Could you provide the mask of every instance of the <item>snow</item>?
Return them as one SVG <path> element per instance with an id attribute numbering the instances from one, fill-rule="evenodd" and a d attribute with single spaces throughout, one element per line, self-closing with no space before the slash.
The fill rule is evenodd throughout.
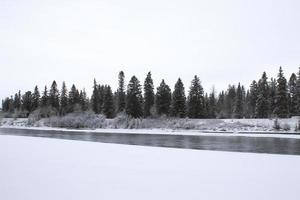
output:
<path id="1" fill-rule="evenodd" d="M 187 199 L 191 200 L 208 199 L 212 200 L 217 199 L 243 200 L 264 199 L 280 200 L 285 199 L 294 200 L 299 199 L 300 157 L 296 156 L 238 153 L 220 152 L 146 147 L 98 143 L 29 137 L 0 135 L 0 156 L 1 160 L 0 171 L 0 199 L 11 200 L 60 200 L 70 199 L 74 200 L 89 199 L 127 199 L 134 200 L 173 199 Z"/>

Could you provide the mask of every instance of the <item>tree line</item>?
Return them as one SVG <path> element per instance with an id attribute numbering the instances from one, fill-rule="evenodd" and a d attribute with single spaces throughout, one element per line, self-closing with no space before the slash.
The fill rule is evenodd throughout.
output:
<path id="1" fill-rule="evenodd" d="M 155 91 L 153 81 L 151 76 L 151 72 L 148 73 L 142 85 L 136 76 L 132 76 L 126 88 L 125 83 L 125 75 L 122 70 L 118 76 L 118 89 L 114 93 L 109 85 L 102 85 L 97 83 L 96 79 L 94 80 L 92 96 L 89 99 L 84 89 L 80 90 L 73 84 L 69 91 L 64 81 L 59 91 L 56 81 L 52 82 L 49 92 L 46 85 L 41 95 L 37 85 L 33 91 L 28 91 L 23 94 L 20 91 L 13 96 L 5 98 L 2 102 L 2 110 L 7 113 L 11 113 L 16 117 L 27 117 L 32 113 L 36 113 L 43 117 L 49 117 L 55 115 L 63 116 L 69 113 L 78 112 L 82 112 L 90 110 L 97 114 L 103 114 L 108 118 L 114 118 L 119 113 L 125 113 L 134 118 L 143 118 L 165 116 L 181 118 L 262 118 L 276 117 L 284 118 L 300 114 L 300 67 L 297 76 L 294 72 L 287 81 L 285 77 L 282 68 L 280 67 L 277 78 L 268 79 L 267 74 L 264 72 L 259 80 L 254 80 L 247 91 L 239 82 L 237 85 L 229 85 L 227 90 L 222 91 L 217 95 L 214 89 L 209 93 L 205 93 L 199 78 L 196 74 L 192 80 L 186 97 L 184 84 L 179 77 L 172 91 L 169 85 L 163 79 Z"/>

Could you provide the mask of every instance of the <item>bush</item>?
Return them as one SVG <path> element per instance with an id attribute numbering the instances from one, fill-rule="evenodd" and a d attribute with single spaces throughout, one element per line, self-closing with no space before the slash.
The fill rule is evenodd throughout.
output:
<path id="1" fill-rule="evenodd" d="M 289 131 L 291 128 L 289 124 L 285 123 L 283 126 L 283 130 L 285 131 Z"/>

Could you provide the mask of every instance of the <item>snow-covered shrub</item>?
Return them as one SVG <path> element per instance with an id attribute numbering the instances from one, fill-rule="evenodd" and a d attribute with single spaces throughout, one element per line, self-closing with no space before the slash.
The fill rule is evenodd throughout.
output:
<path id="1" fill-rule="evenodd" d="M 274 122 L 273 129 L 278 130 L 282 129 L 281 128 L 280 124 L 277 118 L 274 120 Z"/>
<path id="2" fill-rule="evenodd" d="M 285 123 L 284 123 L 282 128 L 283 128 L 284 131 L 289 131 L 291 128 L 289 124 Z"/>
<path id="3" fill-rule="evenodd" d="M 75 129 L 84 128 L 102 128 L 105 123 L 105 117 L 102 115 L 97 115 L 93 113 L 87 112 L 79 114 L 77 113 L 71 113 L 65 116 L 61 117 L 56 117 L 58 116 L 52 117 L 50 118 L 45 121 L 45 125 L 51 126 L 52 127 L 71 128 L 77 128 Z"/>

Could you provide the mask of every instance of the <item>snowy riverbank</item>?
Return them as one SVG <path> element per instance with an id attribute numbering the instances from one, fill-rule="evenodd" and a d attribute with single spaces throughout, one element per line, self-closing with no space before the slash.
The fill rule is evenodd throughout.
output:
<path id="1" fill-rule="evenodd" d="M 36 200 L 41 199 L 45 200 L 80 199 L 142 199 L 146 200 L 161 199 L 223 199 L 240 200 L 266 199 L 279 200 L 284 199 L 295 200 L 299 198 L 298 184 L 300 177 L 300 156 L 271 155 L 244 153 L 212 152 L 208 151 L 188 150 L 108 144 L 50 139 L 0 135 L 0 146 L 1 168 L 0 173 L 1 199 L 12 200 Z"/>

